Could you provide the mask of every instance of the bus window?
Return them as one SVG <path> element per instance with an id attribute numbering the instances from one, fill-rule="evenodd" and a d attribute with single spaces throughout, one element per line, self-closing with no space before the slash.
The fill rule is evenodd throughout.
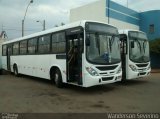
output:
<path id="1" fill-rule="evenodd" d="M 14 43 L 13 46 L 13 55 L 18 55 L 19 53 L 19 43 Z"/>
<path id="2" fill-rule="evenodd" d="M 57 38 L 56 34 L 53 34 L 52 37 L 52 53 L 56 53 L 57 51 Z"/>
<path id="3" fill-rule="evenodd" d="M 28 40 L 28 53 L 30 54 L 34 54 L 36 52 L 37 44 L 37 38 L 33 38 L 33 39 Z"/>
<path id="4" fill-rule="evenodd" d="M 50 35 L 47 35 L 40 37 L 38 43 L 38 52 L 41 53 L 49 53 L 50 49 Z"/>
<path id="5" fill-rule="evenodd" d="M 57 33 L 52 35 L 52 53 L 64 53 L 66 49 L 65 45 L 66 47 L 66 45 L 65 41 L 66 43 L 65 38 L 65 33 L 63 32 L 59 33 Z"/>
<path id="6" fill-rule="evenodd" d="M 2 48 L 2 55 L 5 56 L 6 56 L 6 55 L 7 51 L 6 53 L 7 48 L 6 50 L 6 45 L 3 45 Z"/>
<path id="7" fill-rule="evenodd" d="M 21 41 L 20 44 L 20 54 L 26 54 L 27 52 L 27 40 L 23 41 Z"/>
<path id="8" fill-rule="evenodd" d="M 58 41 L 57 39 L 58 43 L 57 44 L 57 52 L 60 53 L 64 53 L 66 48 L 64 47 L 66 46 L 65 39 L 65 33 L 63 31 L 62 33 L 58 33 L 57 36 Z"/>

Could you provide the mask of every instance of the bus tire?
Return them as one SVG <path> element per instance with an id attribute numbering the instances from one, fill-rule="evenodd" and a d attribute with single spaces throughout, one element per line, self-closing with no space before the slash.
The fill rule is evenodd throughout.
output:
<path id="1" fill-rule="evenodd" d="M 17 65 L 14 65 L 13 67 L 13 71 L 14 75 L 18 77 L 19 75 Z"/>
<path id="2" fill-rule="evenodd" d="M 59 69 L 56 69 L 54 72 L 54 80 L 55 84 L 58 88 L 62 88 L 63 86 L 61 73 Z"/>

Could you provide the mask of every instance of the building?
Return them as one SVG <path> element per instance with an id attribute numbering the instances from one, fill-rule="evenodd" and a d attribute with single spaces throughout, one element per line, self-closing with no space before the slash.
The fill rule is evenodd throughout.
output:
<path id="1" fill-rule="evenodd" d="M 126 7 L 116 3 L 110 0 L 100 0 L 93 3 L 83 6 L 73 9 L 71 9 L 70 14 L 70 22 L 74 22 L 75 21 L 84 19 L 89 20 L 94 20 L 101 21 L 107 23 L 112 24 L 118 28 L 119 29 L 133 29 L 140 30 L 144 32 L 148 35 L 149 40 L 153 40 L 157 38 L 160 38 L 160 21 L 159 23 L 160 17 L 160 10 L 156 10 L 143 12 L 139 12 Z"/>
<path id="2" fill-rule="evenodd" d="M 115 26 L 119 29 L 131 29 L 140 30 L 146 33 L 148 37 L 149 40 L 160 39 L 160 10 L 156 10 L 141 12 L 136 11 L 119 4 L 116 3 L 110 0 L 99 0 L 95 2 L 84 6 L 83 6 L 73 9 L 71 9 L 70 14 L 70 22 L 72 22 L 80 20 L 85 20 L 83 19 L 90 20 L 94 20 L 103 22 L 111 24 Z M 151 53 L 151 62 L 152 68 L 159 68 L 160 70 L 160 64 L 159 62 L 160 58 L 160 54 L 155 53 Z"/>
<path id="3" fill-rule="evenodd" d="M 0 34 L 0 75 L 1 73 L 2 63 L 1 63 L 2 49 L 2 43 L 7 40 L 8 36 L 7 38 L 7 35 L 5 31 L 2 31 Z"/>

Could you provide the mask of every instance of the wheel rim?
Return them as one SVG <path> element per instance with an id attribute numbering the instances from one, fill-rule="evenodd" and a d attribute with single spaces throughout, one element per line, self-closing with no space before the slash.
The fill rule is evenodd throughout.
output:
<path id="1" fill-rule="evenodd" d="M 15 72 L 16 76 L 18 74 L 16 69 Z"/>
<path id="2" fill-rule="evenodd" d="M 14 74 L 17 75 L 18 73 L 16 68 L 14 68 Z"/>
<path id="3" fill-rule="evenodd" d="M 56 72 L 55 74 L 55 77 L 54 77 L 56 85 L 58 82 L 59 76 Z"/>

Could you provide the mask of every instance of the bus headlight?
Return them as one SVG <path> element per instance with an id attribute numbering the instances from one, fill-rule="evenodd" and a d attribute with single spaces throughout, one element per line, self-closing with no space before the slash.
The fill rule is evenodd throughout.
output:
<path id="1" fill-rule="evenodd" d="M 129 66 L 132 70 L 133 71 L 137 72 L 137 70 L 135 66 L 133 65 L 129 65 Z"/>
<path id="2" fill-rule="evenodd" d="M 117 69 L 117 74 L 121 73 L 122 69 L 122 67 L 119 67 L 118 71 Z"/>
<path id="3" fill-rule="evenodd" d="M 151 69 L 151 66 L 150 66 L 146 69 L 149 70 Z"/>
<path id="4" fill-rule="evenodd" d="M 90 67 L 86 67 L 86 70 L 89 71 L 87 72 L 93 76 L 99 76 L 97 72 L 97 71 Z"/>

